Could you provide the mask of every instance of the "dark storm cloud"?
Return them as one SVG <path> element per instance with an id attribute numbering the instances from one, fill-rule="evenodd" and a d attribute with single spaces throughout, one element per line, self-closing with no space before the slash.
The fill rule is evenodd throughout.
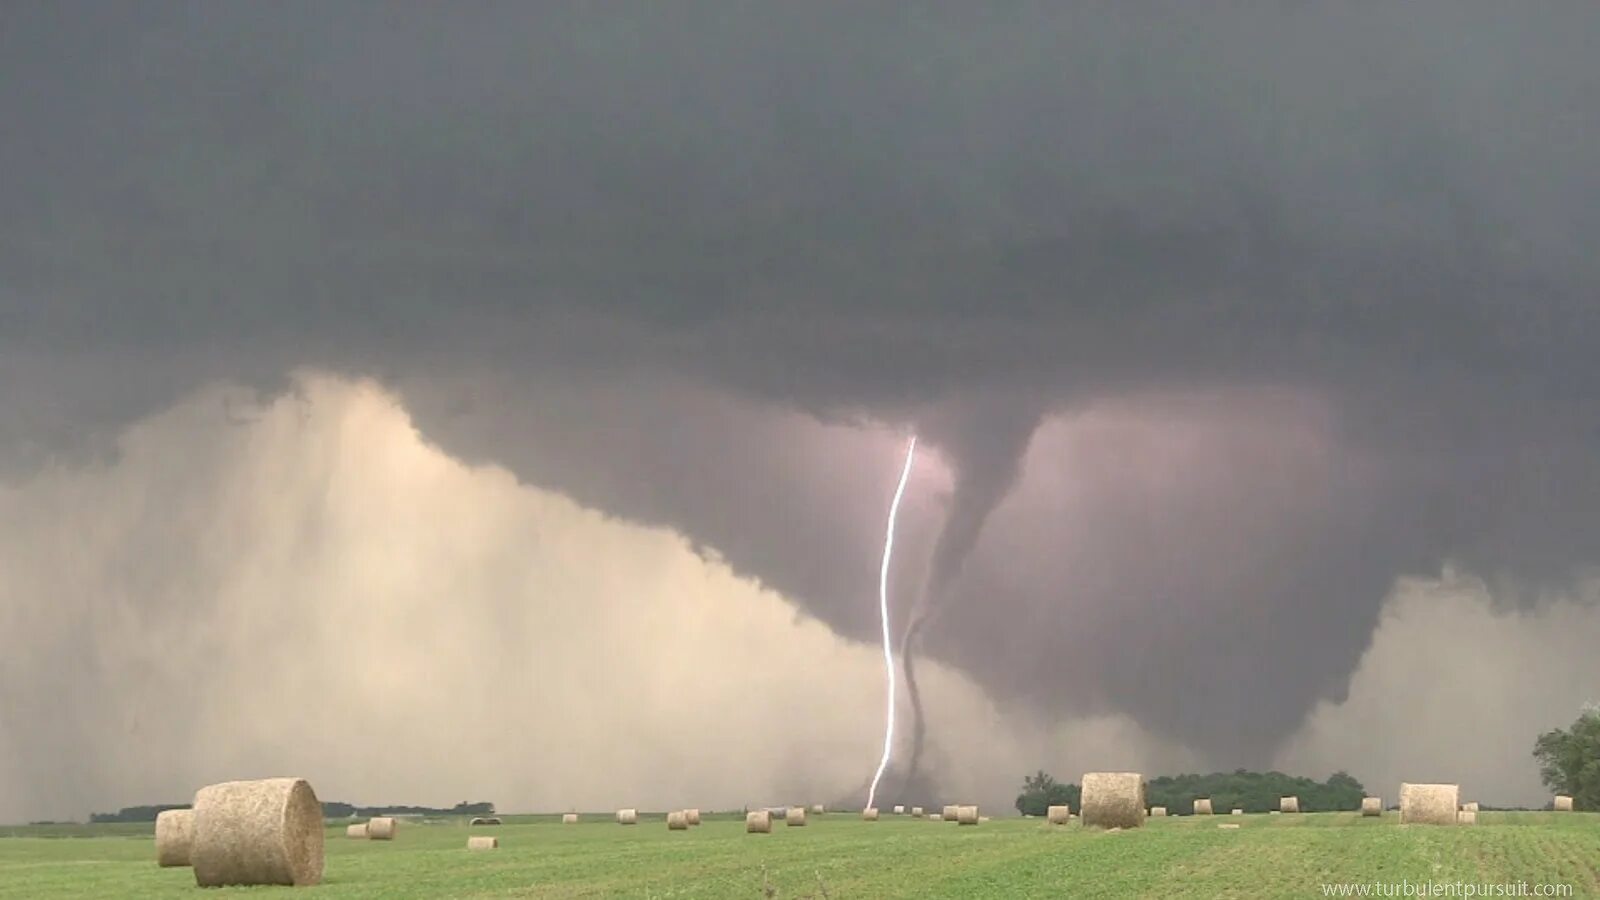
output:
<path id="1" fill-rule="evenodd" d="M 211 377 L 269 379 L 297 362 L 376 374 L 402 386 L 430 438 L 612 511 L 675 526 L 798 599 L 843 633 L 871 638 L 857 592 L 878 548 L 840 525 L 872 535 L 882 497 L 818 495 L 812 475 L 790 477 L 782 433 L 751 441 L 719 400 L 656 393 L 661 373 L 758 402 L 925 427 L 960 476 L 949 543 L 974 546 L 929 646 L 1005 697 L 1125 709 L 1220 755 L 1264 754 L 1317 698 L 1341 692 L 1390 580 L 1452 556 L 1542 579 L 1600 557 L 1591 523 L 1600 505 L 1594 352 L 1600 275 L 1588 249 L 1600 227 L 1598 12 L 1590 5 L 1157 6 L 505 5 L 204 4 L 13 7 L 0 30 L 0 404 L 0 458 L 13 465 L 89 442 Z M 1244 438 L 1210 437 L 1168 464 L 1204 482 L 1145 491 L 1141 474 L 1114 468 L 1093 497 L 1101 519 L 1076 548 L 986 549 L 986 533 L 1045 533 L 1078 511 L 1004 507 L 1027 436 L 991 443 L 1001 430 L 962 410 L 1023 407 L 1022 422 L 1178 388 Z M 1061 652 L 1084 638 L 1053 618 L 1068 608 L 1147 642 L 1158 678 L 1093 681 L 1096 657 Z M 1308 451 L 1255 421 L 1299 433 L 1298 405 L 1328 405 L 1310 445 L 1333 456 L 1304 474 L 1316 488 L 1266 488 L 1255 476 L 1263 462 L 1290 467 Z M 1243 655 L 1192 674 L 1179 650 L 1226 640 L 1296 664 L 1252 683 Z M 490 372 L 498 388 L 457 410 L 439 379 Z M 1010 610 L 1029 610 L 1050 627 L 999 629 Z M 1301 399 L 1251 405 L 1258 385 Z M 597 400 L 585 385 L 599 377 L 622 387 Z"/>

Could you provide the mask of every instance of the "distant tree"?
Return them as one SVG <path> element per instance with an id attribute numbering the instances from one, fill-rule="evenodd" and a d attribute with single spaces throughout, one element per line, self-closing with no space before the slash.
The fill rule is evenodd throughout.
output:
<path id="1" fill-rule="evenodd" d="M 1575 810 L 1600 811 L 1600 710 L 1586 708 L 1568 730 L 1558 729 L 1539 735 L 1532 754 L 1540 764 L 1540 775 L 1545 786 L 1555 793 L 1568 795 L 1573 798 Z"/>
<path id="2" fill-rule="evenodd" d="M 1023 791 L 1016 799 L 1015 806 L 1024 815 L 1042 816 L 1046 815 L 1050 806 L 1059 805 L 1069 805 L 1076 809 L 1080 793 L 1075 785 L 1061 784 L 1048 774 L 1041 770 L 1031 776 L 1025 776 Z"/>

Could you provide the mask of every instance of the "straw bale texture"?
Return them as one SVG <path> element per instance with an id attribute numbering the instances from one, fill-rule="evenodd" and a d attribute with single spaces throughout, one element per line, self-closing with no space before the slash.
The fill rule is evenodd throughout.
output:
<path id="1" fill-rule="evenodd" d="M 321 881 L 324 863 L 324 829 L 321 805 L 308 782 L 298 778 L 275 778 L 262 780 L 229 782 L 207 786 L 196 793 L 193 815 L 193 837 L 190 856 L 197 884 L 202 887 L 230 885 L 315 885 Z"/>
<path id="2" fill-rule="evenodd" d="M 1084 774 L 1081 788 L 1080 813 L 1083 825 L 1087 827 L 1114 828 L 1131 828 L 1143 826 L 1145 817 L 1145 802 L 1144 781 L 1141 774 L 1128 772 L 1114 773 L 1099 772 Z"/>
<path id="3" fill-rule="evenodd" d="M 155 838 L 158 867 L 186 867 L 190 865 L 190 854 L 193 836 L 193 809 L 176 809 L 163 811 L 158 814 L 155 825 Z"/>

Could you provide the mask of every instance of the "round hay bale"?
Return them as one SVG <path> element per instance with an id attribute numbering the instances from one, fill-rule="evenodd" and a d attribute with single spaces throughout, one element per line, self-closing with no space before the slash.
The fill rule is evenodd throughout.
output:
<path id="1" fill-rule="evenodd" d="M 981 816 L 977 819 L 979 824 L 986 823 L 990 821 L 990 816 Z"/>
<path id="2" fill-rule="evenodd" d="M 811 806 L 811 812 L 818 815 L 821 815 L 825 813 L 825 806 L 822 804 L 815 804 Z"/>
<path id="3" fill-rule="evenodd" d="M 1280 812 L 1287 813 L 1299 813 L 1299 809 L 1298 796 L 1285 796 L 1280 798 Z"/>
<path id="4" fill-rule="evenodd" d="M 862 819 L 865 821 L 878 821 L 879 817 L 879 811 L 877 808 L 869 807 L 862 810 Z"/>
<path id="5" fill-rule="evenodd" d="M 957 806 L 957 821 L 959 825 L 977 825 L 979 822 L 979 808 L 975 805 L 969 806 Z"/>
<path id="6" fill-rule="evenodd" d="M 578 814 L 574 813 L 568 813 L 563 815 L 562 820 L 562 824 L 577 824 L 579 820 Z"/>
<path id="7" fill-rule="evenodd" d="M 701 823 L 700 809 L 696 808 L 684 810 L 687 823 L 692 826 L 699 826 Z"/>
<path id="8" fill-rule="evenodd" d="M 487 836 L 469 836 L 467 844 L 467 849 L 472 851 L 498 849 L 499 846 L 497 837 Z"/>
<path id="9" fill-rule="evenodd" d="M 1162 806 L 1153 806 L 1150 810 L 1150 817 L 1164 817 L 1168 815 L 1168 811 L 1166 807 Z"/>
<path id="10" fill-rule="evenodd" d="M 1467 825 L 1476 825 L 1478 812 L 1475 810 L 1463 810 L 1458 813 L 1457 820 L 1458 824 Z"/>
<path id="11" fill-rule="evenodd" d="M 786 826 L 804 826 L 807 822 L 807 815 L 805 807 L 788 807 L 785 817 Z"/>
<path id="12" fill-rule="evenodd" d="M 943 816 L 939 813 L 935 813 L 929 816 L 927 820 L 936 822 L 943 821 Z"/>
<path id="13" fill-rule="evenodd" d="M 914 806 L 911 810 L 912 817 L 917 818 L 922 818 L 925 814 L 924 808 L 919 806 Z"/>
<path id="14" fill-rule="evenodd" d="M 1213 815 L 1212 801 L 1208 798 L 1199 798 L 1194 800 L 1193 805 L 1193 815 Z"/>
<path id="15" fill-rule="evenodd" d="M 1231 811 L 1231 815 L 1243 815 L 1243 810 L 1240 808 L 1232 808 Z"/>
<path id="16" fill-rule="evenodd" d="M 1227 823 L 1222 824 L 1218 824 L 1218 829 L 1238 829 L 1242 826 L 1238 824 Z"/>
<path id="17" fill-rule="evenodd" d="M 189 867 L 190 857 L 193 836 L 193 809 L 175 809 L 159 812 L 155 824 L 155 839 L 158 867 Z"/>
<path id="18" fill-rule="evenodd" d="M 397 828 L 397 821 L 392 817 L 372 817 L 367 824 L 367 837 L 372 840 L 394 840 Z"/>
<path id="19" fill-rule="evenodd" d="M 1402 783 L 1400 791 L 1400 821 L 1401 825 L 1416 824 L 1447 825 L 1457 824 L 1457 814 L 1459 806 L 1459 784 L 1420 784 Z"/>
<path id="20" fill-rule="evenodd" d="M 632 808 L 626 808 L 617 810 L 616 817 L 616 821 L 622 825 L 633 825 L 637 824 L 638 818 L 638 813 L 636 809 Z"/>
<path id="21" fill-rule="evenodd" d="M 893 813 L 896 815 L 904 815 L 906 812 L 906 807 L 903 805 L 895 805 L 893 808 Z"/>
<path id="22" fill-rule="evenodd" d="M 1364 817 L 1379 817 L 1382 813 L 1382 802 L 1380 797 L 1367 796 L 1363 798 L 1361 806 L 1361 815 Z"/>
<path id="23" fill-rule="evenodd" d="M 771 832 L 771 814 L 766 810 L 759 810 L 746 813 L 746 833 L 754 833 L 767 834 Z"/>
<path id="24" fill-rule="evenodd" d="M 957 819 L 959 808 L 955 805 L 947 805 L 942 808 L 941 814 L 942 820 L 951 821 Z"/>
<path id="25" fill-rule="evenodd" d="M 1134 828 L 1144 825 L 1145 797 L 1142 774 L 1129 772 L 1113 773 L 1098 772 L 1084 774 L 1082 783 L 1080 805 L 1082 824 L 1087 827 L 1114 828 Z"/>
<path id="26" fill-rule="evenodd" d="M 1071 820 L 1070 805 L 1058 805 L 1056 806 L 1049 806 L 1047 810 L 1047 822 L 1052 825 L 1065 825 Z"/>
<path id="27" fill-rule="evenodd" d="M 368 839 L 367 826 L 364 822 L 360 824 L 353 824 L 346 827 L 346 837 L 354 839 Z"/>
<path id="28" fill-rule="evenodd" d="M 676 811 L 668 813 L 666 823 L 669 830 L 688 830 L 689 826 L 687 815 L 685 811 Z"/>
<path id="29" fill-rule="evenodd" d="M 1564 795 L 1556 795 L 1553 800 L 1553 811 L 1561 811 L 1570 812 L 1574 809 L 1572 796 Z"/>
<path id="30" fill-rule="evenodd" d="M 1468 802 L 1462 805 L 1462 810 L 1477 813 L 1479 810 L 1479 804 L 1476 800 L 1471 802 Z"/>
<path id="31" fill-rule="evenodd" d="M 502 824 L 502 820 L 497 817 L 474 817 L 469 822 L 469 827 L 474 826 L 497 826 Z"/>
<path id="32" fill-rule="evenodd" d="M 202 887 L 233 885 L 316 885 L 321 881 L 324 863 L 324 830 L 321 805 L 308 782 L 299 778 L 275 778 L 262 780 L 229 782 L 207 786 L 196 793 L 193 814 L 193 837 L 190 856 L 197 884 Z"/>

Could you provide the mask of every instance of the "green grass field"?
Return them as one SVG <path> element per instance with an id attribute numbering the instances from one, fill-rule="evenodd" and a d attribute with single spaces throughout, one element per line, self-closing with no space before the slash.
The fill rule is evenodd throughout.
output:
<path id="1" fill-rule="evenodd" d="M 547 817 L 507 817 L 503 827 L 468 829 L 463 819 L 404 826 L 394 843 L 349 840 L 342 825 L 328 827 L 325 882 L 307 895 L 331 898 L 634 898 L 1151 897 L 1321 897 L 1323 882 L 1559 883 L 1573 886 L 1570 897 L 1600 896 L 1600 814 L 1485 813 L 1476 827 L 1399 827 L 1392 812 L 1380 820 L 1340 814 L 1155 819 L 1146 828 L 1108 834 L 1070 825 L 1052 828 L 1035 819 L 996 819 L 974 828 L 892 816 L 871 824 L 844 813 L 815 817 L 803 829 L 776 825 L 771 835 L 745 835 L 741 815 L 717 815 L 690 832 L 668 832 L 662 815 L 647 816 L 636 826 L 623 828 L 598 813 L 571 827 Z M 189 869 L 157 869 L 150 826 L 77 826 L 0 829 L 0 896 L 26 898 L 106 897 L 137 898 L 290 894 L 290 887 L 199 891 Z M 502 849 L 475 853 L 464 849 L 468 833 L 498 835 Z"/>

